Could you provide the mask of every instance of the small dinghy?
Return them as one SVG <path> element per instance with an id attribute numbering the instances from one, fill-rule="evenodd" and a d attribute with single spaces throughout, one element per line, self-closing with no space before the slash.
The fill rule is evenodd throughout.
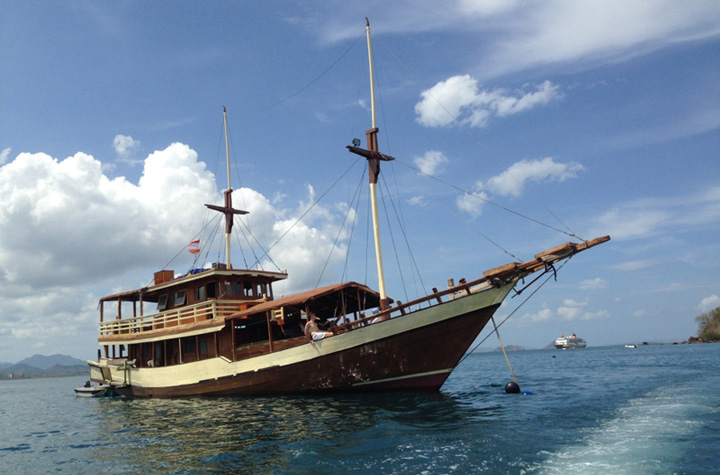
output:
<path id="1" fill-rule="evenodd" d="M 105 397 L 112 396 L 114 392 L 111 386 L 107 385 L 101 385 L 93 386 L 86 383 L 86 385 L 82 387 L 78 387 L 74 389 L 76 396 L 83 397 Z"/>

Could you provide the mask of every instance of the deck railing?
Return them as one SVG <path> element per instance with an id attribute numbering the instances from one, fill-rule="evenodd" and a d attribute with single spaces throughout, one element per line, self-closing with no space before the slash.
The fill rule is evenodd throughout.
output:
<path id="1" fill-rule="evenodd" d="M 100 336 L 137 333 L 191 324 L 213 319 L 221 319 L 258 302 L 245 300 L 213 300 L 156 313 L 133 317 L 106 321 L 100 323 Z"/>

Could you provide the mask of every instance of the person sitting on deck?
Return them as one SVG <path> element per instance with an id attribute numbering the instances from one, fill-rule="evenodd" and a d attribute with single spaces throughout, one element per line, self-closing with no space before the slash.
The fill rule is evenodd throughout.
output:
<path id="1" fill-rule="evenodd" d="M 316 341 L 324 339 L 326 337 L 333 336 L 332 332 L 320 330 L 316 321 L 316 316 L 313 314 L 311 314 L 309 319 L 305 326 L 304 332 L 309 341 Z"/>

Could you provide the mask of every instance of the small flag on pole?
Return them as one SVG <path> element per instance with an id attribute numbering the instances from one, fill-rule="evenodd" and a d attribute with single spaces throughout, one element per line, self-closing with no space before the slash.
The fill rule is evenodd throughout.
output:
<path id="1" fill-rule="evenodd" d="M 188 246 L 195 246 L 199 245 L 200 241 L 199 239 L 197 240 L 195 240 L 189 243 Z"/>
<path id="2" fill-rule="evenodd" d="M 188 250 L 190 251 L 188 252 L 195 254 L 199 253 L 200 251 L 200 249 L 198 248 L 193 248 Z"/>

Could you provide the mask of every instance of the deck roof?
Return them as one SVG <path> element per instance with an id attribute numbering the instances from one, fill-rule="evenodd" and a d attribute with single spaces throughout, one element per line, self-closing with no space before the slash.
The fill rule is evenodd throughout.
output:
<path id="1" fill-rule="evenodd" d="M 378 307 L 380 300 L 379 293 L 362 284 L 354 282 L 344 282 L 330 285 L 272 300 L 256 305 L 248 309 L 230 315 L 226 319 L 237 319 L 265 312 L 283 307 L 290 307 L 303 308 L 307 306 L 320 317 L 326 317 L 339 311 L 343 300 L 347 312 L 369 309 Z"/>

